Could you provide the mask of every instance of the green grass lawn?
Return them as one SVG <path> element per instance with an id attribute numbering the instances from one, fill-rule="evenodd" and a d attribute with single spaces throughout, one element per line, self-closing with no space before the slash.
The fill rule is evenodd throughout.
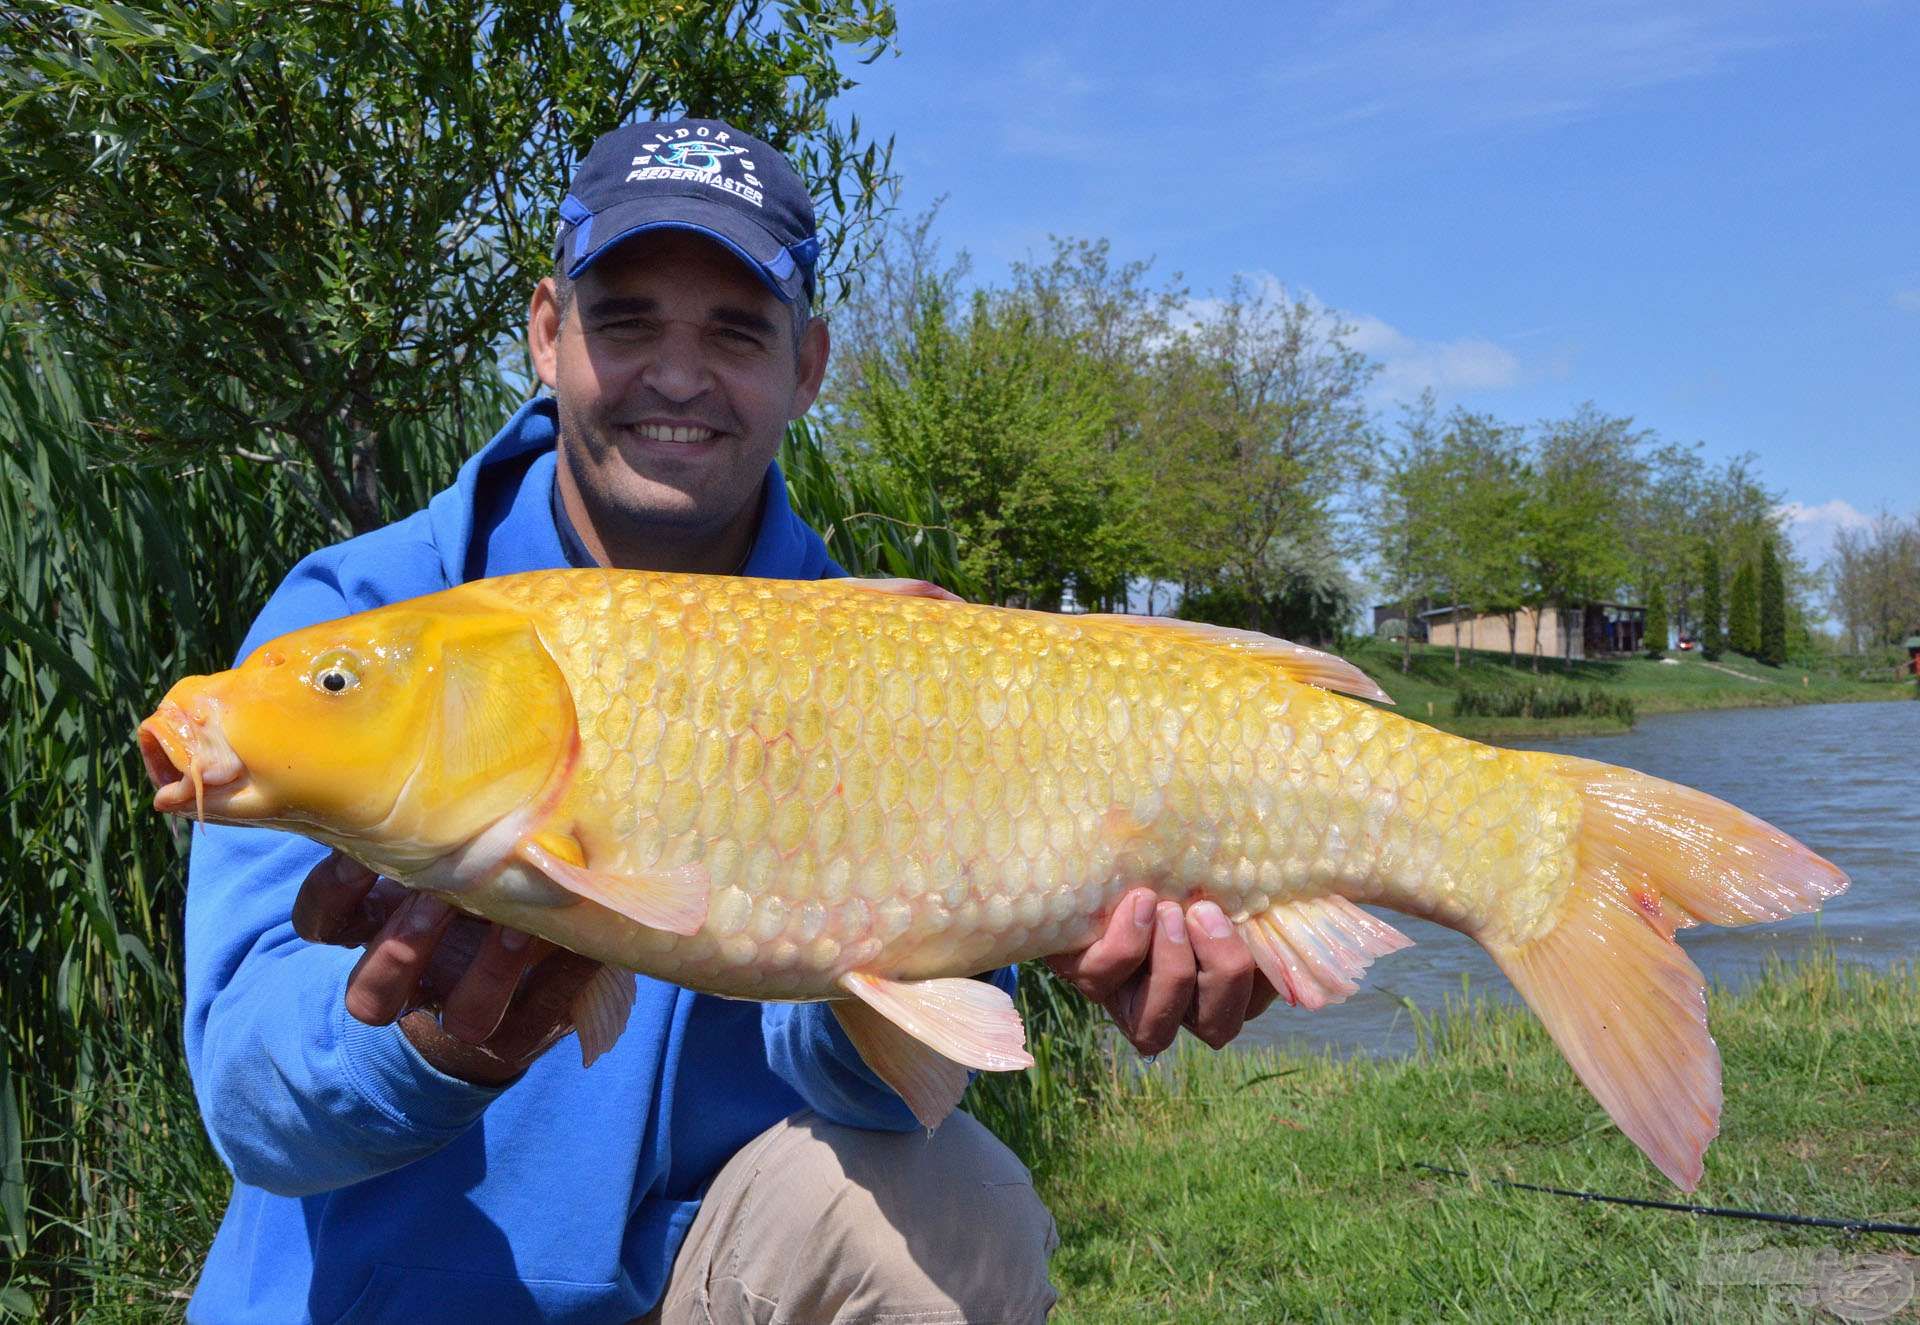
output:
<path id="1" fill-rule="evenodd" d="M 1401 714 L 1473 738 L 1601 733 L 1624 730 L 1620 722 L 1594 718 L 1541 719 L 1461 717 L 1453 715 L 1454 696 L 1464 687 L 1493 688 L 1535 682 L 1599 688 L 1631 698 L 1639 715 L 1705 709 L 1910 698 L 1914 692 L 1911 682 L 1861 679 L 1859 660 L 1823 660 L 1817 665 L 1770 668 L 1732 653 L 1709 665 L 1696 654 L 1676 655 L 1673 663 L 1638 657 L 1575 662 L 1570 669 L 1558 659 L 1542 659 L 1537 675 L 1525 656 L 1511 664 L 1505 652 L 1463 650 L 1461 667 L 1455 670 L 1452 649 L 1414 645 L 1412 672 L 1402 672 L 1400 646 L 1369 638 L 1344 651 L 1344 655 L 1374 678 L 1394 698 Z"/>
<path id="2" fill-rule="evenodd" d="M 1817 1291 L 1821 1255 L 1904 1254 L 1908 1270 L 1920 1275 L 1920 1239 L 1840 1233 L 1605 1205 L 1491 1186 L 1488 1177 L 1655 1199 L 1684 1200 L 1607 1120 L 1528 1013 L 1479 1002 L 1423 1027 L 1423 1052 L 1413 1060 L 1334 1060 L 1193 1049 L 1169 1056 L 1118 1090 L 1075 1139 L 1044 1157 L 1036 1177 L 1059 1223 L 1063 1242 L 1053 1262 L 1063 1321 L 1503 1320 L 1660 1321 L 1812 1319 L 1792 1294 Z M 1824 958 L 1712 998 L 1712 1019 L 1726 1065 L 1722 1133 L 1709 1150 L 1696 1203 L 1920 1225 L 1920 972 L 1873 973 Z M 1470 1181 L 1421 1170 L 1422 1162 L 1469 1171 Z M 1800 1274 L 1802 1285 L 1739 1281 Z"/>

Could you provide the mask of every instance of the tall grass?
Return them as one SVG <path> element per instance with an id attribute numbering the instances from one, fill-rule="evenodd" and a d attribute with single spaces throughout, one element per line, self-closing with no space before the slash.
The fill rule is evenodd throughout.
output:
<path id="1" fill-rule="evenodd" d="M 111 374 L 96 364 L 85 370 L 26 325 L 0 322 L 0 713 L 0 775 L 6 783 L 6 850 L 0 853 L 0 928 L 5 996 L 0 1021 L 0 1309 L 65 1317 L 166 1300 L 189 1285 L 224 1200 L 226 1181 L 198 1125 L 179 1047 L 184 836 L 148 812 L 149 789 L 130 735 L 153 702 L 179 676 L 225 665 L 250 621 L 296 556 L 338 535 L 278 467 L 212 455 L 188 467 L 146 468 L 118 457 L 96 421 L 112 418 Z M 398 429 L 387 441 L 393 508 L 406 509 L 446 482 L 473 441 L 448 419 Z M 461 409 L 492 427 L 513 400 L 501 383 L 480 383 Z"/>

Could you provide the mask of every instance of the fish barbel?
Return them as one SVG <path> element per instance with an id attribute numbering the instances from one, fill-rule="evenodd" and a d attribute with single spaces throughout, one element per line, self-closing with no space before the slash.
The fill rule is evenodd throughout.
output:
<path id="1" fill-rule="evenodd" d="M 1678 926 L 1766 921 L 1813 909 L 1847 884 L 1838 869 L 1756 818 L 1696 791 L 1589 760 L 1497 749 L 1436 731 L 1361 701 L 1386 695 L 1342 660 L 1260 635 L 1162 618 L 1052 614 L 937 601 L 900 582 L 793 582 L 582 569 L 488 579 L 295 632 L 261 646 L 235 670 L 178 683 L 139 731 L 159 810 L 304 833 L 394 879 L 614 966 L 718 995 L 761 1000 L 828 1000 L 862 1056 L 931 1127 L 959 1102 L 967 1070 L 1030 1066 L 1020 1017 L 1002 991 L 970 974 L 1088 945 L 1127 890 L 1217 902 L 1286 1000 L 1311 1009 L 1348 997 L 1371 961 L 1410 942 L 1360 902 L 1430 919 L 1467 933 L 1491 953 L 1617 1125 L 1679 1186 L 1692 1190 L 1720 1114 L 1720 1060 L 1706 1027 L 1703 979 L 1672 938 Z M 574 1016 L 588 1063 L 619 1036 L 633 997 L 633 979 L 608 972 L 585 991 Z"/>

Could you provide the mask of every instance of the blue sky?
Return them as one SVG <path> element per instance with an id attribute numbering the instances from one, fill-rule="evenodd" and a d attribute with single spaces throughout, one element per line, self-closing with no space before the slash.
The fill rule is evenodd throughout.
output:
<path id="1" fill-rule="evenodd" d="M 1432 385 L 1442 399 L 1523 422 L 1564 413 L 1586 399 L 1718 458 L 1749 450 L 1795 508 L 1797 542 L 1817 563 L 1836 524 L 1920 508 L 1920 8 L 1903 3 L 1308 4 L 903 2 L 899 53 L 868 66 L 842 104 L 872 133 L 893 135 L 909 213 L 945 194 L 939 234 L 989 282 L 1055 234 L 1109 238 L 1120 258 L 1151 258 L 1204 295 L 1238 274 L 1279 282 L 1339 310 L 1356 326 L 1355 343 L 1381 363 L 1380 405 Z"/>

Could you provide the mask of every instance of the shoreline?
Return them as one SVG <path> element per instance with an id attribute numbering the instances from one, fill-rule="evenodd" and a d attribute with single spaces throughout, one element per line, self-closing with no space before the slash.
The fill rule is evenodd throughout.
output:
<path id="1" fill-rule="evenodd" d="M 1631 731 L 1640 718 L 1674 713 L 1846 703 L 1912 701 L 1916 691 L 1911 679 L 1865 680 L 1847 673 L 1848 664 L 1838 659 L 1774 669 L 1734 654 L 1711 663 L 1694 656 L 1659 662 L 1639 656 L 1576 661 L 1570 670 L 1561 660 L 1543 660 L 1540 672 L 1533 672 L 1526 657 L 1510 662 L 1505 652 L 1462 650 L 1460 668 L 1454 669 L 1451 649 L 1416 646 L 1412 672 L 1402 672 L 1400 648 L 1366 639 L 1344 654 L 1400 702 L 1390 710 L 1448 733 L 1479 741 L 1615 735 Z M 1463 690 L 1524 687 L 1597 693 L 1631 700 L 1635 715 L 1631 723 L 1607 713 L 1537 718 L 1454 714 L 1454 701 Z"/>

